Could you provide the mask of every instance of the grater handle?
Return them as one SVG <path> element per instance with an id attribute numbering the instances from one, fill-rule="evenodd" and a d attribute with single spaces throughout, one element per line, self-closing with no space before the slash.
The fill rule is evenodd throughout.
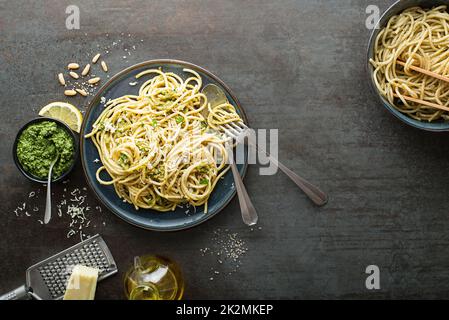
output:
<path id="1" fill-rule="evenodd" d="M 0 300 L 23 300 L 30 299 L 30 297 L 26 285 L 24 285 L 22 286 L 17 288 L 1 296 L 0 295 Z"/>

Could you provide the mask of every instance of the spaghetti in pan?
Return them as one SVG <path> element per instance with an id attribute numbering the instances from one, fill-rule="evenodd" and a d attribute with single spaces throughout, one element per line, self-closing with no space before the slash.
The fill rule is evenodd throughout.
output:
<path id="1" fill-rule="evenodd" d="M 373 79 L 377 89 L 396 109 L 414 119 L 428 122 L 449 120 L 449 83 L 412 69 L 416 67 L 444 76 L 449 75 L 449 14 L 446 6 L 439 6 L 431 9 L 425 9 L 418 7 L 409 8 L 401 13 L 390 18 L 385 28 L 380 31 L 377 37 L 374 48 L 374 55 L 370 62 L 374 68 Z"/>

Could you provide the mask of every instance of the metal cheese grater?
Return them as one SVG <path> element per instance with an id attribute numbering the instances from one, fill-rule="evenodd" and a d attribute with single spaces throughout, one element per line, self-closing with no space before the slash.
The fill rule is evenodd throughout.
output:
<path id="1" fill-rule="evenodd" d="M 98 282 L 118 272 L 115 262 L 104 240 L 98 234 L 71 247 L 28 268 L 26 272 L 26 284 L 0 297 L 0 300 L 15 300 L 31 298 L 47 300 L 58 300 L 63 298 L 68 280 L 73 267 L 78 264 L 99 269 Z"/>

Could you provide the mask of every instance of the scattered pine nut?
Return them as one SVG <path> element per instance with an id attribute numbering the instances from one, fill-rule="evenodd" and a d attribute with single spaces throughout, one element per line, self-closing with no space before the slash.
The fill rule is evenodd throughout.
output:
<path id="1" fill-rule="evenodd" d="M 69 63 L 68 65 L 68 69 L 73 70 L 75 70 L 79 68 L 79 64 L 75 63 Z"/>
<path id="2" fill-rule="evenodd" d="M 81 74 L 83 76 L 85 76 L 89 73 L 90 69 L 90 64 L 87 64 L 83 70 Z"/>
<path id="3" fill-rule="evenodd" d="M 75 79 L 78 79 L 79 77 L 77 73 L 72 71 L 68 73 L 70 74 L 70 76 Z"/>
<path id="4" fill-rule="evenodd" d="M 66 84 L 64 77 L 62 73 L 59 73 L 58 76 L 59 83 L 63 86 L 67 85 Z"/>
<path id="5" fill-rule="evenodd" d="M 97 54 L 93 57 L 92 62 L 94 64 L 97 62 L 100 57 L 100 53 Z"/>
<path id="6" fill-rule="evenodd" d="M 96 78 L 92 78 L 88 80 L 89 85 L 90 84 L 94 84 L 98 83 L 101 79 L 100 77 L 94 77 Z"/>
<path id="7" fill-rule="evenodd" d="M 77 92 L 74 90 L 65 90 L 64 93 L 66 96 L 75 96 Z"/>
<path id="8" fill-rule="evenodd" d="M 89 94 L 83 89 L 75 89 L 76 91 L 77 92 L 83 96 L 85 97 Z"/>
<path id="9" fill-rule="evenodd" d="M 104 72 L 108 72 L 108 68 L 106 62 L 102 60 L 101 62 L 101 66 Z"/>

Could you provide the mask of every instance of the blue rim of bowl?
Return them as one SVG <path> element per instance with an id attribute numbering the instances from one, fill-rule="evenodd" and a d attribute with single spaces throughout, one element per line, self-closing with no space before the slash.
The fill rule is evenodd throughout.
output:
<path id="1" fill-rule="evenodd" d="M 449 131 L 449 121 L 446 122 L 442 121 L 432 122 L 418 121 L 399 111 L 386 100 L 378 91 L 373 78 L 373 73 L 374 69 L 369 61 L 373 56 L 374 47 L 377 36 L 380 31 L 386 24 L 393 15 L 398 14 L 408 8 L 416 6 L 429 7 L 437 6 L 442 4 L 442 1 L 414 0 L 408 1 L 398 0 L 389 7 L 381 16 L 376 26 L 373 30 L 370 36 L 367 49 L 367 61 L 366 68 L 369 79 L 371 90 L 386 109 L 398 119 L 411 126 L 418 129 L 433 132 L 444 132 Z"/>
<path id="2" fill-rule="evenodd" d="M 52 183 L 60 182 L 61 181 L 68 176 L 75 166 L 78 158 L 79 150 L 79 144 L 77 140 L 77 136 L 66 124 L 59 120 L 47 117 L 39 117 L 31 120 L 21 127 L 21 128 L 16 135 L 13 146 L 12 152 L 14 161 L 16 166 L 23 175 L 30 180 L 34 182 L 45 184 L 47 183 L 47 179 L 42 180 L 34 176 L 26 171 L 21 165 L 17 155 L 17 147 L 18 141 L 23 131 L 31 125 L 35 123 L 46 121 L 54 122 L 69 133 L 73 140 L 74 147 L 73 158 L 72 164 L 68 170 L 58 178 L 52 180 Z"/>
<path id="3" fill-rule="evenodd" d="M 208 76 L 218 83 L 235 102 L 239 111 L 243 117 L 245 124 L 249 126 L 248 119 L 245 111 L 242 107 L 239 101 L 233 92 L 221 79 L 211 72 L 199 66 L 189 62 L 173 59 L 156 59 L 142 62 L 131 66 L 119 72 L 109 79 L 97 92 L 90 102 L 83 118 L 87 119 L 100 98 L 113 82 L 122 76 L 136 69 L 147 66 L 169 64 L 177 64 L 191 69 L 200 71 Z M 208 213 L 205 218 L 188 225 L 183 225 L 178 227 L 166 228 L 165 229 L 152 227 L 134 222 L 133 220 L 129 218 L 117 213 L 113 207 L 108 205 L 97 192 L 88 177 L 87 168 L 84 159 L 84 151 L 83 146 L 85 138 L 84 138 L 87 121 L 83 121 L 80 132 L 80 137 L 79 141 L 80 145 L 81 161 L 85 177 L 86 180 L 91 190 L 93 190 L 98 200 L 116 216 L 122 220 L 136 227 L 150 231 L 167 232 L 172 232 L 188 230 L 208 221 L 224 209 L 236 195 L 236 190 L 234 190 L 232 194 L 214 213 L 210 214 Z M 244 178 L 246 174 L 248 166 L 248 162 L 245 162 L 241 176 Z"/>

